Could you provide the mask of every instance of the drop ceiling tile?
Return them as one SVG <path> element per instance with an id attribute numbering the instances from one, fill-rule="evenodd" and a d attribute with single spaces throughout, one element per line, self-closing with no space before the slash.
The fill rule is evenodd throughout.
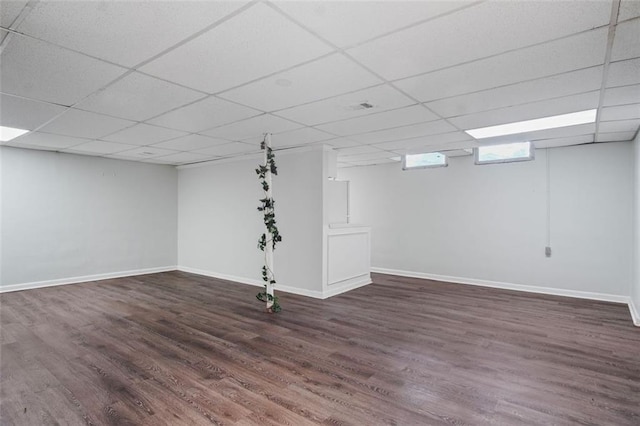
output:
<path id="1" fill-rule="evenodd" d="M 346 148 L 338 149 L 338 155 L 345 157 L 364 154 L 369 154 L 374 153 L 379 154 L 381 153 L 388 154 L 386 150 L 370 145 L 361 145 L 357 146 L 349 147 Z"/>
<path id="2" fill-rule="evenodd" d="M 96 139 L 110 134 L 127 127 L 132 126 L 134 122 L 126 120 L 74 109 L 69 110 L 41 129 L 44 132 L 54 133 L 64 135 L 92 139 Z"/>
<path id="3" fill-rule="evenodd" d="M 443 145 L 455 142 L 463 142 L 472 141 L 472 138 L 463 132 L 452 132 L 448 133 L 433 135 L 427 135 L 415 138 L 404 139 L 376 144 L 375 146 L 388 151 L 401 152 L 409 150 L 413 150 L 434 145 Z"/>
<path id="4" fill-rule="evenodd" d="M 428 152 L 440 152 L 444 151 L 453 150 L 472 149 L 479 146 L 478 142 L 471 140 L 467 140 L 463 141 L 442 143 L 435 142 L 431 144 L 423 145 L 416 145 L 416 147 L 403 149 L 397 149 L 391 150 L 394 152 L 401 155 L 404 154 L 414 154 Z"/>
<path id="5" fill-rule="evenodd" d="M 345 162 L 355 163 L 359 161 L 363 161 L 377 159 L 388 159 L 397 155 L 391 152 L 380 150 L 374 151 L 365 153 L 350 155 L 340 153 L 338 154 L 341 161 L 347 161 Z"/>
<path id="6" fill-rule="evenodd" d="M 267 5 L 258 3 L 237 16 L 142 67 L 142 71 L 210 93 L 221 91 L 296 65 L 328 53 L 332 50 L 328 45 L 290 21 Z"/>
<path id="7" fill-rule="evenodd" d="M 637 132 L 624 132 L 608 133 L 604 133 L 600 132 L 596 137 L 596 142 L 609 142 L 628 141 L 632 141 Z"/>
<path id="8" fill-rule="evenodd" d="M 338 138 L 332 139 L 322 141 L 322 143 L 332 147 L 335 149 L 346 148 L 358 146 L 362 145 L 359 143 L 346 138 L 340 138 L 342 137 Z"/>
<path id="9" fill-rule="evenodd" d="M 82 52 L 130 67 L 152 57 L 241 7 L 245 2 L 237 1 L 191 2 L 122 1 L 49 1 L 37 3 L 34 9 L 27 17 L 20 27 L 21 32 Z"/>
<path id="10" fill-rule="evenodd" d="M 432 18 L 465 6 L 472 2 L 431 1 L 427 2 L 405 1 L 370 1 L 366 2 L 310 1 L 303 2 L 287 1 L 278 1 L 274 3 L 286 13 L 332 43 L 341 47 L 349 46 L 427 19 Z"/>
<path id="11" fill-rule="evenodd" d="M 134 72 L 106 88 L 96 93 L 79 103 L 76 108 L 137 121 L 143 121 L 206 96 L 201 93 L 153 78 L 140 73 Z"/>
<path id="12" fill-rule="evenodd" d="M 603 64 L 607 42 L 607 28 L 591 31 L 540 45 L 514 51 L 472 62 L 398 81 L 393 84 L 423 102 L 445 98 L 558 74 Z"/>
<path id="13" fill-rule="evenodd" d="M 335 138 L 335 136 L 313 128 L 307 127 L 272 135 L 272 147 L 277 148 L 299 146 Z"/>
<path id="14" fill-rule="evenodd" d="M 514 122 L 545 117 L 549 116 L 574 112 L 597 108 L 599 103 L 600 91 L 593 91 L 585 93 L 559 98 L 551 99 L 505 108 L 501 108 L 457 117 L 453 117 L 448 119 L 451 123 L 461 129 L 472 129 Z"/>
<path id="15" fill-rule="evenodd" d="M 212 147 L 228 143 L 230 141 L 223 140 L 201 135 L 193 134 L 189 135 L 168 141 L 159 143 L 154 145 L 156 147 L 176 150 L 181 151 L 190 151 Z"/>
<path id="16" fill-rule="evenodd" d="M 415 104 L 413 100 L 387 84 L 351 93 L 279 111 L 275 114 L 289 119 L 309 125 L 314 125 L 338 120 L 342 120 L 410 105 Z M 363 103 L 373 106 L 369 108 L 362 107 Z"/>
<path id="17" fill-rule="evenodd" d="M 582 3 L 578 14 L 574 2 L 486 2 L 429 22 L 386 36 L 352 49 L 348 53 L 387 79 L 393 80 L 466 62 L 562 37 L 608 24 L 611 10 L 610 2 L 594 2 Z"/>
<path id="18" fill-rule="evenodd" d="M 133 159 L 147 159 L 159 157 L 178 153 L 176 151 L 170 150 L 155 147 L 147 146 L 142 147 L 138 147 L 117 153 L 122 157 L 127 157 Z"/>
<path id="19" fill-rule="evenodd" d="M 636 0 L 622 0 L 619 7 L 618 22 L 622 22 L 629 19 L 640 17 L 640 1 Z"/>
<path id="20" fill-rule="evenodd" d="M 15 146 L 23 146 L 40 147 L 52 149 L 63 149 L 79 145 L 91 141 L 88 139 L 76 138 L 72 137 L 38 132 L 31 132 L 12 140 Z"/>
<path id="21" fill-rule="evenodd" d="M 148 121 L 148 123 L 166 127 L 195 133 L 240 120 L 260 114 L 259 111 L 214 97 L 210 97 L 167 113 Z"/>
<path id="22" fill-rule="evenodd" d="M 586 92 L 599 90 L 602 83 L 602 67 L 595 67 L 587 69 L 501 87 L 426 103 L 427 107 L 443 117 L 452 117 L 470 114 L 498 108 L 502 108 Z"/>
<path id="23" fill-rule="evenodd" d="M 334 54 L 315 61 L 226 92 L 220 96 L 265 111 L 274 111 L 338 95 L 343 93 L 368 87 L 382 83 L 379 79 L 356 64 L 341 54 Z"/>
<path id="24" fill-rule="evenodd" d="M 607 133 L 622 132 L 636 132 L 640 127 L 640 119 L 633 119 L 629 120 L 607 121 L 600 121 L 599 126 L 599 132 Z"/>
<path id="25" fill-rule="evenodd" d="M 3 92 L 67 106 L 70 106 L 102 87 L 124 73 L 125 69 L 33 39 L 27 37 L 14 35 L 0 53 L 0 83 Z"/>
<path id="26" fill-rule="evenodd" d="M 0 125 L 28 130 L 34 130 L 56 116 L 64 112 L 67 108 L 56 105 L 26 99 L 7 95 L 0 93 Z"/>
<path id="27" fill-rule="evenodd" d="M 195 152 L 200 153 L 206 155 L 211 155 L 221 157 L 228 157 L 232 156 L 259 152 L 260 150 L 259 146 L 255 145 L 248 144 L 241 142 L 233 142 L 221 145 L 217 145 L 210 148 L 202 149 Z"/>
<path id="28" fill-rule="evenodd" d="M 5 1 L 3 0 L 0 4 L 0 26 L 7 28 L 12 28 L 11 26 L 27 4 L 29 0 L 23 0 L 15 1 L 17 0 Z"/>
<path id="29" fill-rule="evenodd" d="M 566 146 L 578 145 L 583 144 L 590 143 L 594 142 L 594 135 L 590 134 L 588 135 L 584 135 L 573 137 L 557 138 L 537 140 L 532 142 L 536 149 L 550 148 Z"/>
<path id="30" fill-rule="evenodd" d="M 428 110 L 421 105 L 416 105 L 398 109 L 369 115 L 357 118 L 315 126 L 319 129 L 336 134 L 344 136 L 374 131 L 424 122 L 432 121 L 438 119 L 438 116 Z"/>
<path id="31" fill-rule="evenodd" d="M 366 144 L 375 144 L 383 142 L 405 139 L 436 134 L 442 134 L 458 130 L 450 124 L 443 120 L 432 121 L 432 122 L 416 124 L 373 132 L 350 136 L 350 139 Z"/>
<path id="32" fill-rule="evenodd" d="M 603 105 L 606 106 L 622 105 L 636 103 L 640 103 L 640 84 L 636 85 L 632 85 L 605 89 Z"/>
<path id="33" fill-rule="evenodd" d="M 268 132 L 273 133 L 277 133 L 299 128 L 304 126 L 285 119 L 268 114 L 262 114 L 251 118 L 211 129 L 201 133 L 203 134 L 219 138 L 236 141 L 257 137 L 261 138 L 263 134 Z"/>
<path id="34" fill-rule="evenodd" d="M 98 140 L 94 140 L 81 145 L 74 146 L 65 150 L 65 152 L 88 154 L 100 154 L 98 155 L 107 154 L 120 153 L 137 147 L 133 145 L 123 144 L 111 142 L 102 141 Z"/>
<path id="35" fill-rule="evenodd" d="M 617 25 L 611 55 L 611 61 L 615 61 L 640 57 L 640 19 L 636 19 L 624 22 Z"/>
<path id="36" fill-rule="evenodd" d="M 606 87 L 611 87 L 631 85 L 640 83 L 640 58 L 636 59 L 614 62 L 610 64 L 609 70 L 607 78 Z"/>
<path id="37" fill-rule="evenodd" d="M 109 141 L 129 144 L 134 145 L 149 145 L 186 135 L 186 132 L 149 125 L 142 123 L 140 123 L 112 134 L 103 138 L 105 141 Z"/>
<path id="38" fill-rule="evenodd" d="M 213 157 L 202 154 L 187 152 L 181 152 L 177 153 L 153 158 L 147 161 L 156 163 L 167 164 L 179 165 L 184 164 L 195 163 L 205 161 L 210 159 Z"/>
<path id="39" fill-rule="evenodd" d="M 480 139 L 477 141 L 482 145 L 529 141 L 545 139 L 561 138 L 595 134 L 595 123 L 585 124 L 545 130 L 523 133 L 519 134 L 502 136 Z"/>
<path id="40" fill-rule="evenodd" d="M 640 102 L 635 104 L 623 105 L 619 106 L 603 107 L 600 113 L 600 120 L 602 121 L 625 120 L 636 119 L 640 118 Z"/>

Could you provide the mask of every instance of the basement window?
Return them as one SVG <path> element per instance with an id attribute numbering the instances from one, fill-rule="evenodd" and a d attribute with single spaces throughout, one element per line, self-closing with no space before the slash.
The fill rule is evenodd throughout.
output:
<path id="1" fill-rule="evenodd" d="M 475 164 L 491 164 L 513 162 L 534 160 L 534 150 L 530 142 L 519 142 L 517 143 L 483 146 L 479 147 L 474 150 L 475 158 Z"/>
<path id="2" fill-rule="evenodd" d="M 433 152 L 431 153 L 409 154 L 403 155 L 403 170 L 408 170 L 425 168 L 444 167 L 448 166 L 447 158 L 444 154 L 437 152 Z"/>

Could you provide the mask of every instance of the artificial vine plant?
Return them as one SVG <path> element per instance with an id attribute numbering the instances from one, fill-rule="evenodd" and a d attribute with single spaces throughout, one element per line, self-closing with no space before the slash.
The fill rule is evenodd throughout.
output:
<path id="1" fill-rule="evenodd" d="M 278 302 L 278 298 L 274 294 L 274 286 L 276 283 L 273 270 L 273 252 L 278 242 L 282 241 L 282 238 L 277 227 L 276 222 L 274 206 L 275 202 L 272 196 L 272 175 L 277 175 L 277 168 L 275 162 L 275 156 L 271 147 L 270 134 L 267 133 L 261 144 L 261 148 L 264 152 L 264 163 L 260 165 L 256 170 L 259 179 L 265 196 L 259 200 L 260 204 L 257 209 L 263 213 L 263 220 L 265 227 L 265 231 L 258 240 L 258 248 L 265 253 L 265 263 L 262 269 L 262 278 L 264 282 L 264 289 L 256 295 L 257 299 L 266 303 L 266 308 L 268 312 L 281 312 L 281 307 Z"/>

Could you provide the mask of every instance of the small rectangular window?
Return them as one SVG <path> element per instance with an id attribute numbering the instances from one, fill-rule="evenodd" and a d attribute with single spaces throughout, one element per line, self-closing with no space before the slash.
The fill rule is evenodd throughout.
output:
<path id="1" fill-rule="evenodd" d="M 433 152 L 431 153 L 411 154 L 407 154 L 403 156 L 403 170 L 425 168 L 441 167 L 445 167 L 449 164 L 447 162 L 447 158 L 444 154 L 437 152 Z"/>
<path id="2" fill-rule="evenodd" d="M 530 142 L 520 142 L 507 144 L 482 146 L 475 149 L 475 164 L 490 164 L 534 160 L 534 150 Z"/>

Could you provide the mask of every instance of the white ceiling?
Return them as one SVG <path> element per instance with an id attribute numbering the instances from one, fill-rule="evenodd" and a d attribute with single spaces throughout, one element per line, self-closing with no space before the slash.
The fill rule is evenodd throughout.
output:
<path id="1" fill-rule="evenodd" d="M 276 149 L 323 143 L 339 149 L 341 166 L 364 165 L 397 161 L 401 153 L 451 149 L 453 155 L 463 155 L 478 144 L 528 139 L 541 148 L 590 143 L 632 140 L 640 126 L 640 0 L 553 1 L 224 1 L 168 2 L 144 1 L 0 1 L 0 124 L 33 131 L 4 145 L 166 164 L 185 164 L 256 153 L 263 133 L 271 131 Z M 599 109 L 597 123 L 479 141 L 472 139 L 463 130 L 595 108 Z"/>

